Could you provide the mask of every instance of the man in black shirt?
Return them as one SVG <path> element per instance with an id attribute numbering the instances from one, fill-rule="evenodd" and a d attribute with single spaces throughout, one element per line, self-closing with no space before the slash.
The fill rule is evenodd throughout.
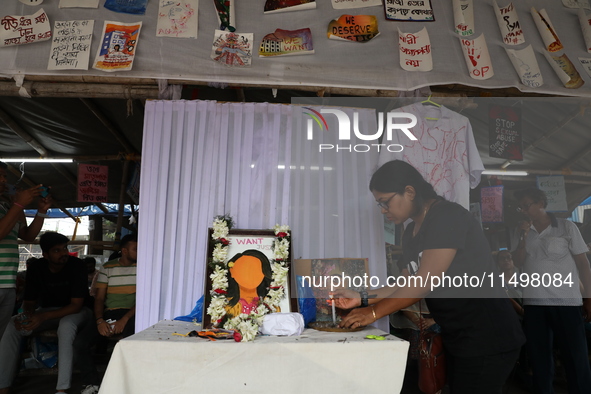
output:
<path id="1" fill-rule="evenodd" d="M 70 388 L 72 372 L 73 344 L 78 327 L 92 317 L 91 310 L 83 306 L 84 300 L 88 295 L 87 278 L 85 266 L 81 260 L 69 255 L 67 244 L 70 240 L 60 233 L 48 232 L 41 236 L 40 241 L 43 257 L 27 268 L 23 313 L 12 318 L 0 343 L 0 394 L 7 393 L 12 382 L 19 360 L 20 341 L 23 336 L 27 336 L 34 332 L 57 328 L 58 336 L 58 373 L 57 392 L 65 392 Z"/>

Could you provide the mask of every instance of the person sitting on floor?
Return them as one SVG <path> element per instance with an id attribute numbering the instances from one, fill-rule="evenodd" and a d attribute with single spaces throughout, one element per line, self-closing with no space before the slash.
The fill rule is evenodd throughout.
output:
<path id="1" fill-rule="evenodd" d="M 87 279 L 84 263 L 79 259 L 68 254 L 68 237 L 55 232 L 48 232 L 39 237 L 43 258 L 30 264 L 27 269 L 25 291 L 22 314 L 13 317 L 8 325 L 0 343 L 0 394 L 8 393 L 20 360 L 20 346 L 21 338 L 41 331 L 57 328 L 58 342 L 58 380 L 56 389 L 58 393 L 64 392 L 71 387 L 73 351 L 73 343 L 79 326 L 92 317 L 92 311 L 84 306 L 84 299 L 88 296 Z"/>
<path id="2" fill-rule="evenodd" d="M 121 333 L 125 337 L 132 335 L 135 331 L 136 274 L 137 262 L 137 235 L 128 234 L 121 239 L 121 257 L 106 263 L 101 267 L 97 281 L 94 309 L 99 333 L 103 336 L 108 337 Z M 108 324 L 108 319 L 114 320 L 116 323 Z"/>

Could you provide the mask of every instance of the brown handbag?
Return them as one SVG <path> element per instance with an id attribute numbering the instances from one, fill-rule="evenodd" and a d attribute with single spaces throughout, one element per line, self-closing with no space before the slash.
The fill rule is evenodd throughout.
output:
<path id="1" fill-rule="evenodd" d="M 442 338 L 440 334 L 433 332 L 424 330 L 420 323 L 419 348 L 419 387 L 420 391 L 426 394 L 436 394 L 440 392 L 445 385 L 446 380 L 445 357 Z"/>

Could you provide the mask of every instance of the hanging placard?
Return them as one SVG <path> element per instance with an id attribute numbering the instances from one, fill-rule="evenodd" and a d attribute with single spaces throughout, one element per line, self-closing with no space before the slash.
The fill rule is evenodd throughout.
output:
<path id="1" fill-rule="evenodd" d="M 545 210 L 548 212 L 565 212 L 568 210 L 566 198 L 566 194 L 564 182 L 564 177 L 561 175 L 554 176 L 537 176 L 537 187 L 541 190 L 545 192 L 548 203 Z"/>
<path id="2" fill-rule="evenodd" d="M 107 202 L 108 184 L 108 166 L 80 164 L 78 168 L 78 202 L 87 202 L 92 203 Z"/>
<path id="3" fill-rule="evenodd" d="M 503 185 L 498 186 L 482 187 L 481 190 L 481 213 L 482 223 L 503 223 Z"/>
<path id="4" fill-rule="evenodd" d="M 496 105 L 489 106 L 489 156 L 519 161 L 523 161 L 522 144 L 521 121 L 521 112 L 519 108 Z"/>
<path id="5" fill-rule="evenodd" d="M 434 21 L 435 19 L 432 6 L 430 0 L 385 0 L 384 3 L 385 15 L 387 20 L 404 21 Z"/>

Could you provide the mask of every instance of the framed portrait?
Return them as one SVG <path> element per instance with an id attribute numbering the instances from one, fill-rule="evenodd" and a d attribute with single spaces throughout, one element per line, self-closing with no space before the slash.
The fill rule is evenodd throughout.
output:
<path id="1" fill-rule="evenodd" d="M 275 257 L 274 244 L 278 238 L 273 230 L 230 229 L 225 238 L 228 242 L 224 262 L 226 267 L 225 278 L 216 278 L 220 274 L 215 272 L 211 263 L 215 252 L 215 246 L 213 242 L 209 242 L 205 280 L 205 295 L 203 313 L 203 327 L 209 327 L 213 325 L 212 319 L 208 311 L 212 302 L 212 293 L 213 287 L 212 273 L 217 280 L 227 281 L 227 286 L 224 308 L 226 312 L 224 318 L 231 318 L 243 313 L 247 314 L 267 297 L 269 292 L 274 290 L 273 286 L 275 275 L 272 267 Z M 283 285 L 284 296 L 278 302 L 278 312 L 288 312 L 297 311 L 297 298 L 291 296 L 291 247 L 289 247 L 285 265 L 287 269 L 287 279 Z M 214 229 L 210 228 L 208 234 L 211 241 Z"/>

